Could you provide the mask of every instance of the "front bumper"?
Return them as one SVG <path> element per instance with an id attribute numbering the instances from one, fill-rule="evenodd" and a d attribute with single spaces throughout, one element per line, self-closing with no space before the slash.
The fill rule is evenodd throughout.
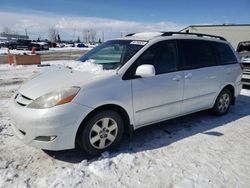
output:
<path id="1" fill-rule="evenodd" d="M 86 116 L 92 109 L 72 102 L 70 103 L 54 107 L 47 109 L 32 109 L 22 106 L 17 103 L 13 97 L 12 97 L 9 104 L 9 110 L 12 122 L 12 128 L 15 135 L 23 142 L 28 145 L 43 149 L 50 150 L 60 150 L 71 149 L 75 147 L 75 140 L 78 129 L 82 121 Z M 44 138 L 51 137 L 55 139 L 48 141 L 38 139 L 42 137 Z"/>

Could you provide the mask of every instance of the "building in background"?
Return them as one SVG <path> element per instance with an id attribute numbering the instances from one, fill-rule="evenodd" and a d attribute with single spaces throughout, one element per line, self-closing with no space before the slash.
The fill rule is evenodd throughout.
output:
<path id="1" fill-rule="evenodd" d="M 227 39 L 235 49 L 236 49 L 239 43 L 239 42 L 246 41 L 250 41 L 250 24 L 225 24 L 221 25 L 191 25 L 181 30 L 180 32 L 184 32 L 189 33 L 187 32 L 194 33 L 202 33 L 206 34 L 215 35 L 221 36 Z"/>
<path id="2" fill-rule="evenodd" d="M 1 33 L 0 34 L 0 39 L 13 40 L 17 39 L 21 39 L 25 40 L 29 39 L 29 36 L 25 35 L 13 34 L 3 33 L 5 32 Z"/>

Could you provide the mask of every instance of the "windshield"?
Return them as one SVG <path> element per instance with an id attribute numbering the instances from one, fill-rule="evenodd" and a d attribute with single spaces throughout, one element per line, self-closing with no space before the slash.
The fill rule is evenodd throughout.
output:
<path id="1" fill-rule="evenodd" d="M 79 62 L 80 61 L 84 62 L 88 60 L 93 60 L 94 64 L 102 65 L 103 69 L 115 69 L 122 66 L 123 65 L 143 47 L 146 43 L 145 41 L 141 41 L 123 40 L 112 40 L 104 43 L 98 46 L 79 58 Z"/>

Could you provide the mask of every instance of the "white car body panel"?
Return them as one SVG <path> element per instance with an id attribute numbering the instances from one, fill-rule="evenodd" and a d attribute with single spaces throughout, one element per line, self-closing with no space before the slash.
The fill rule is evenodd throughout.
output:
<path id="1" fill-rule="evenodd" d="M 108 77 L 114 75 L 115 75 L 115 71 L 106 72 L 103 74 L 96 74 L 88 72 L 81 72 L 72 70 L 68 68 L 62 67 L 64 66 L 60 66 L 58 67 L 54 67 L 40 74 L 36 75 L 30 80 L 24 84 L 23 84 L 19 90 L 19 92 L 23 94 L 25 96 L 29 96 L 29 98 L 34 99 L 35 99 L 45 94 L 53 91 L 57 89 L 74 86 L 79 86 L 81 87 L 85 85 L 90 84 L 100 79 L 101 80 L 105 78 L 103 77 Z"/>
<path id="2" fill-rule="evenodd" d="M 182 73 L 170 73 L 166 74 L 162 74 L 147 78 L 141 78 L 132 80 L 132 88 L 133 102 L 135 118 L 135 126 L 140 126 L 169 118 L 178 115 L 180 112 L 183 94 L 183 77 Z"/>
<path id="3" fill-rule="evenodd" d="M 184 87 L 184 94 L 182 107 L 181 112 L 184 113 L 195 111 L 198 109 L 202 109 L 212 107 L 210 106 L 214 104 L 214 99 L 218 92 L 220 88 L 221 82 L 223 75 L 220 73 L 224 70 L 222 70 L 221 66 L 216 66 L 218 67 L 208 67 L 197 69 L 192 70 L 184 71 L 184 78 L 185 82 Z"/>
<path id="4" fill-rule="evenodd" d="M 75 136 L 80 125 L 82 121 L 82 117 L 86 115 L 94 109 L 88 107 L 73 103 L 69 103 L 65 105 L 59 106 L 54 107 L 49 109 L 32 109 L 21 106 L 16 103 L 12 96 L 9 106 L 10 115 L 13 124 L 12 127 L 15 134 L 20 140 L 26 144 L 36 147 L 44 149 L 53 150 L 57 150 L 70 149 L 75 147 Z M 36 140 L 37 136 L 57 136 L 54 141 L 44 142 Z M 22 131 L 26 134 L 22 134 L 21 130 Z"/>
<path id="5" fill-rule="evenodd" d="M 32 79 L 22 85 L 18 92 L 32 101 L 39 97 L 51 92 L 57 89 L 74 86 L 80 87 L 80 90 L 74 99 L 69 103 L 47 109 L 31 109 L 26 106 L 22 106 L 18 104 L 15 98 L 16 94 L 11 98 L 9 109 L 13 125 L 12 125 L 15 135 L 25 143 L 42 149 L 55 150 L 70 149 L 75 147 L 75 142 L 77 131 L 85 117 L 94 110 L 105 105 L 116 105 L 124 109 L 128 115 L 130 124 L 136 129 L 143 126 L 169 119 L 212 107 L 218 95 L 225 86 L 230 85 L 235 89 L 235 97 L 239 96 L 242 85 L 241 81 L 242 71 L 238 63 L 228 65 L 208 67 L 190 70 L 185 70 L 162 74 L 146 78 L 140 78 L 125 80 L 122 78 L 128 69 L 141 54 L 151 46 L 156 43 L 163 40 L 186 39 L 193 39 L 194 37 L 179 36 L 163 37 L 158 36 L 150 40 L 146 38 L 147 43 L 124 65 L 119 69 L 115 71 L 104 71 L 99 74 L 75 71 L 68 68 L 62 67 L 53 68 L 36 76 Z M 40 136 L 57 136 L 54 140 L 47 142 L 35 140 Z M 138 39 L 134 36 L 121 39 L 122 40 L 134 40 Z M 140 34 L 140 40 L 144 39 Z M 154 33 L 153 36 L 158 35 L 158 33 Z"/>

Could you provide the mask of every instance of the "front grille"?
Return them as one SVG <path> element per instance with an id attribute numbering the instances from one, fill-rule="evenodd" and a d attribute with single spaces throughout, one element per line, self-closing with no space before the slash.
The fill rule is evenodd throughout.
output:
<path id="1" fill-rule="evenodd" d="M 29 98 L 19 93 L 17 93 L 16 97 L 15 95 L 15 100 L 17 103 L 18 104 L 22 106 L 26 106 L 32 102 L 32 99 Z"/>
<path id="2" fill-rule="evenodd" d="M 250 74 L 250 63 L 243 63 L 244 68 L 243 71 L 244 75 L 246 72 L 246 74 Z"/>
<path id="3" fill-rule="evenodd" d="M 242 78 L 242 82 L 245 83 L 250 83 L 250 79 Z"/>

